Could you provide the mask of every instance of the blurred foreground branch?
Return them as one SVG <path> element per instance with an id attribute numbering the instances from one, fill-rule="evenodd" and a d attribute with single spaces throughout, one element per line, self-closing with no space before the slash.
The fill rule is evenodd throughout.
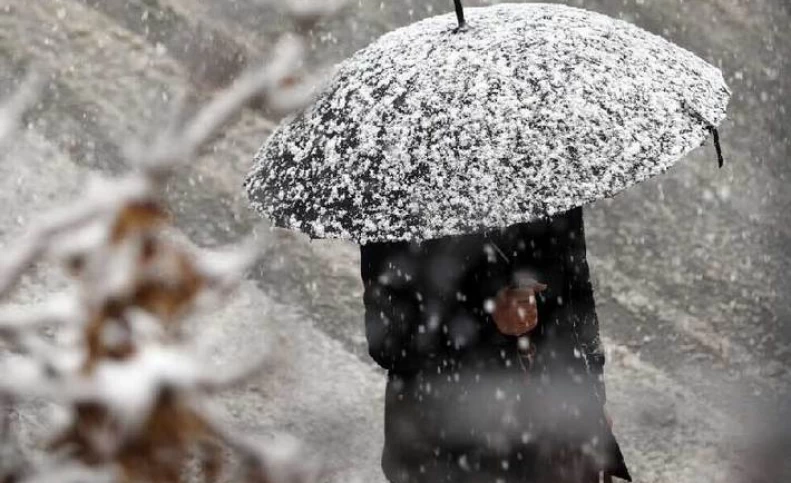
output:
<path id="1" fill-rule="evenodd" d="M 224 451 L 234 452 L 239 463 L 233 482 L 306 483 L 317 481 L 319 466 L 305 461 L 294 443 L 265 444 L 228 426 L 204 408 L 206 396 L 237 386 L 266 370 L 266 358 L 219 374 L 182 334 L 185 319 L 211 302 L 221 301 L 236 286 L 258 254 L 251 242 L 220 255 L 207 253 L 167 236 L 171 220 L 162 200 L 162 188 L 181 163 L 187 162 L 253 99 L 263 99 L 274 109 L 293 109 L 310 100 L 310 75 L 304 64 L 304 38 L 286 34 L 275 46 L 271 62 L 249 71 L 184 122 L 171 122 L 153 142 L 136 144 L 125 151 L 133 171 L 116 179 L 95 178 L 83 198 L 41 219 L 0 260 L 0 297 L 7 297 L 28 270 L 43 259 L 55 260 L 73 279 L 76 288 L 37 307 L 0 307 L 0 338 L 11 351 L 0 358 L 0 404 L 0 457 L 0 483 L 66 481 L 179 482 L 188 462 L 197 459 L 206 482 L 227 480 Z M 63 407 L 69 418 L 47 444 L 45 461 L 7 463 L 14 443 L 8 420 L 11 402 L 41 397 Z M 0 144 L 17 126 L 25 110 L 35 102 L 41 80 L 33 75 L 0 109 Z M 341 3 L 288 0 L 286 4 L 299 22 L 311 21 L 336 12 Z M 41 330 L 55 328 L 58 337 L 47 337 Z M 173 114 L 173 120 L 183 117 L 180 110 Z"/>

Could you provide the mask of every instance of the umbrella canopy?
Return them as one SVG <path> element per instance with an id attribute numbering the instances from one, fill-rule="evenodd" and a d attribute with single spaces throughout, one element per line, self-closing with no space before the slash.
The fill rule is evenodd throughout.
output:
<path id="1" fill-rule="evenodd" d="M 282 123 L 257 154 L 255 164 L 245 184 L 253 206 L 278 226 L 300 230 L 315 238 L 338 237 L 365 243 L 373 241 L 421 240 L 499 228 L 552 215 L 612 195 L 665 170 L 691 150 L 701 145 L 723 119 L 730 94 L 720 71 L 688 51 L 631 24 L 578 8 L 545 4 L 502 4 L 466 10 L 467 25 L 460 28 L 454 14 L 434 17 L 391 32 L 341 64 L 314 104 Z"/>

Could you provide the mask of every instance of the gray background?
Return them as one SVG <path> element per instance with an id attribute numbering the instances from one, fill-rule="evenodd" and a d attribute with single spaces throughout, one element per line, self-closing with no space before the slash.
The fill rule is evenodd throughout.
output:
<path id="1" fill-rule="evenodd" d="M 781 471 L 772 465 L 770 447 L 783 456 L 784 427 L 776 424 L 789 389 L 791 348 L 791 257 L 789 135 L 791 102 L 788 98 L 791 8 L 787 0 L 589 0 L 563 2 L 626 19 L 685 47 L 721 67 L 734 94 L 722 133 L 726 167 L 718 171 L 712 146 L 703 147 L 659 179 L 586 209 L 586 227 L 602 332 L 608 351 L 607 376 L 610 412 L 637 482 L 760 481 L 756 472 Z M 198 100 L 208 96 L 249 62 L 265 59 L 272 40 L 291 25 L 270 8 L 252 0 L 0 0 L 0 93 L 9 93 L 31 61 L 54 77 L 37 108 L 27 116 L 28 124 L 0 158 L 0 241 L 7 245 L 40 213 L 78 195 L 90 173 L 115 174 L 124 170 L 120 147 L 146 133 L 166 116 L 170 100 L 180 88 L 196 92 Z M 267 229 L 247 208 L 240 186 L 254 152 L 268 135 L 271 116 L 253 109 L 246 111 L 215 143 L 180 172 L 167 189 L 181 231 L 200 245 L 215 246 L 233 242 L 254 229 L 268 253 L 227 308 L 196 323 L 219 366 L 272 345 L 282 365 L 256 383 L 220 400 L 229 418 L 249 430 L 267 434 L 290 431 L 327 459 L 333 481 L 380 482 L 378 459 L 381 446 L 383 376 L 365 354 L 357 246 L 336 242 L 311 242 L 300 236 Z M 450 0 L 399 1 L 353 0 L 346 16 L 313 32 L 313 60 L 332 65 L 390 29 L 453 8 Z M 41 267 L 26 279 L 14 302 L 32 303 L 65 283 L 57 271 Z M 34 413 L 20 420 L 25 435 L 46 429 L 45 421 Z M 782 481 L 779 475 L 769 475 L 765 481 Z"/>

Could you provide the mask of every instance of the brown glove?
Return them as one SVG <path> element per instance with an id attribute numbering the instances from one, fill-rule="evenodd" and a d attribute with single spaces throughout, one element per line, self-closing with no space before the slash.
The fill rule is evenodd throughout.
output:
<path id="1" fill-rule="evenodd" d="M 521 336 L 533 330 L 538 325 L 538 314 L 536 302 L 536 295 L 547 288 L 545 284 L 535 282 L 527 286 L 517 288 L 509 287 L 501 289 L 496 297 L 493 318 L 500 332 L 510 336 Z"/>

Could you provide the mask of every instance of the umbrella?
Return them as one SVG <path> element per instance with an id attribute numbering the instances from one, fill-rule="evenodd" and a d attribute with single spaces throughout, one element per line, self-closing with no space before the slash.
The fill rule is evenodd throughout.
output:
<path id="1" fill-rule="evenodd" d="M 613 195 L 664 171 L 714 134 L 721 167 L 722 160 L 715 129 L 724 118 L 730 92 L 719 70 L 688 51 L 631 24 L 579 8 L 546 4 L 502 4 L 465 11 L 457 0 L 455 13 L 430 18 L 388 33 L 341 64 L 310 106 L 285 120 L 261 148 L 245 184 L 253 206 L 277 226 L 300 230 L 315 238 L 336 237 L 364 242 L 426 239 L 491 230 L 543 218 Z"/>

